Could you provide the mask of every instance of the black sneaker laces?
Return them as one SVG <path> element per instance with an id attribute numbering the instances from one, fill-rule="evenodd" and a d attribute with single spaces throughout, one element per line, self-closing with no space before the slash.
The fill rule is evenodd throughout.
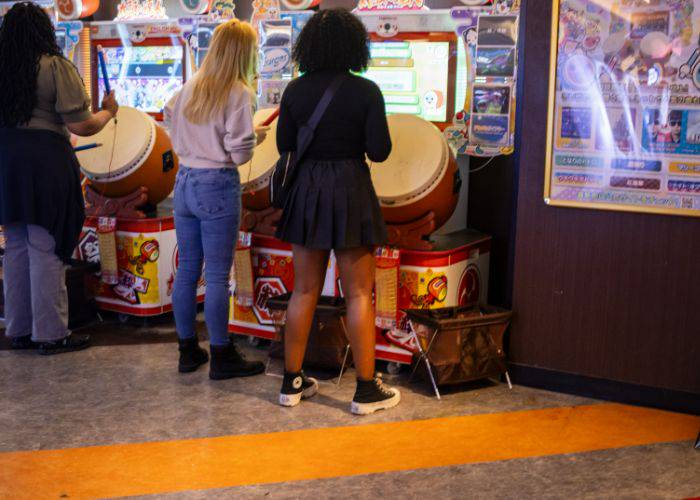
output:
<path id="1" fill-rule="evenodd" d="M 380 377 L 375 377 L 374 382 L 377 389 L 381 394 L 387 397 L 389 397 L 393 396 L 393 392 L 388 389 L 384 386 L 382 381 Z"/>

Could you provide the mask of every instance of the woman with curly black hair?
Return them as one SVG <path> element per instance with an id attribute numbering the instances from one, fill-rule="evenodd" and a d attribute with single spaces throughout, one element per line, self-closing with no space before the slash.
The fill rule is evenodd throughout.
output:
<path id="1" fill-rule="evenodd" d="M 357 387 L 350 409 L 354 414 L 367 414 L 398 405 L 400 398 L 399 390 L 387 388 L 375 374 L 375 318 L 372 298 L 375 270 L 373 249 L 387 241 L 386 228 L 365 159 L 380 162 L 388 157 L 391 147 L 383 97 L 377 85 L 367 79 L 350 74 L 366 70 L 369 58 L 368 34 L 360 20 L 345 9 L 319 11 L 306 24 L 295 45 L 293 56 L 303 76 L 290 83 L 282 98 L 277 133 L 277 145 L 281 153 L 296 151 L 298 132 L 309 120 L 323 94 L 335 81 L 341 83 L 317 127 L 313 139 L 297 169 L 276 235 L 293 246 L 294 290 L 288 307 L 285 331 L 285 375 L 279 399 L 283 406 L 295 406 L 304 398 L 313 396 L 319 390 L 317 381 L 304 375 L 302 364 L 313 316 L 323 286 L 330 250 L 334 251 L 339 267 L 342 287 L 347 304 L 347 326 L 357 373 Z"/>
<path id="2" fill-rule="evenodd" d="M 79 135 L 92 135 L 102 129 L 116 113 L 118 107 L 112 94 L 102 102 L 104 110 L 94 114 L 89 111 L 89 101 L 82 81 L 74 65 L 64 58 L 57 44 L 53 24 L 45 11 L 35 4 L 23 1 L 14 5 L 4 17 L 0 30 L 0 161 L 0 222 L 5 232 L 4 281 L 6 333 L 15 349 L 38 348 L 41 354 L 53 354 L 83 349 L 89 345 L 87 337 L 71 336 L 67 326 L 68 319 L 65 267 L 77 243 L 84 219 L 84 205 L 79 176 L 79 166 L 69 140 L 69 131 Z"/>

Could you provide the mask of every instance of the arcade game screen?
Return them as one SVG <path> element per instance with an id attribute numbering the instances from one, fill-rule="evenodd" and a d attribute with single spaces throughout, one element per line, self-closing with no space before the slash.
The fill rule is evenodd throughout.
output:
<path id="1" fill-rule="evenodd" d="M 148 113 L 161 113 L 168 100 L 183 86 L 183 46 L 141 46 L 139 47 L 105 47 L 104 50 L 110 86 L 114 90 L 119 103 L 136 108 Z M 104 95 L 104 82 L 102 76 L 98 71 L 99 85 L 99 103 Z"/>
<path id="2" fill-rule="evenodd" d="M 450 44 L 446 41 L 407 41 L 371 42 L 370 47 L 371 63 L 364 76 L 378 84 L 385 98 L 387 113 L 413 114 L 430 121 L 443 122 L 447 120 Z"/>

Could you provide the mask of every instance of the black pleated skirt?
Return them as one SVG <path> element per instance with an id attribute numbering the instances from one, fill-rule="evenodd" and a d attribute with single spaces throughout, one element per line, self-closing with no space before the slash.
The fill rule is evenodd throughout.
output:
<path id="1" fill-rule="evenodd" d="M 276 235 L 281 240 L 313 249 L 336 250 L 361 247 L 371 247 L 387 244 L 387 230 L 373 185 L 367 164 L 361 160 L 330 160 L 324 161 L 309 159 L 300 163 L 279 223 Z"/>

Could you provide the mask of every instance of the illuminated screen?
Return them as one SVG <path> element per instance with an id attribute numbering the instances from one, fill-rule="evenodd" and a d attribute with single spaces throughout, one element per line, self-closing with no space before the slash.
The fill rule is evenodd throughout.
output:
<path id="1" fill-rule="evenodd" d="M 447 107 L 450 47 L 448 42 L 410 41 L 389 41 L 385 42 L 371 42 L 370 47 L 371 63 L 364 76 L 378 84 L 385 98 L 387 114 L 413 114 L 433 122 L 444 122 L 447 118 Z"/>
<path id="2" fill-rule="evenodd" d="M 467 93 L 468 84 L 467 61 L 467 54 L 463 43 L 459 42 L 457 45 L 458 49 L 457 54 L 456 87 L 455 106 L 455 114 L 463 110 L 465 106 L 465 101 Z"/>
<path id="3" fill-rule="evenodd" d="M 161 112 L 170 98 L 183 86 L 183 70 L 182 66 L 183 54 L 183 46 L 149 46 L 147 47 L 128 47 L 104 48 L 105 57 L 110 86 L 115 92 L 117 100 L 120 104 L 136 108 L 149 113 L 157 113 Z M 99 81 L 99 93 L 100 103 L 104 93 L 104 82 L 101 73 L 98 69 Z"/>

